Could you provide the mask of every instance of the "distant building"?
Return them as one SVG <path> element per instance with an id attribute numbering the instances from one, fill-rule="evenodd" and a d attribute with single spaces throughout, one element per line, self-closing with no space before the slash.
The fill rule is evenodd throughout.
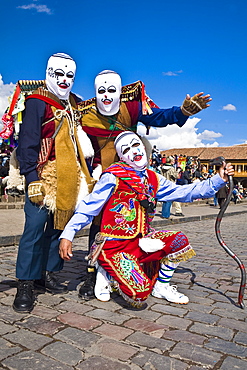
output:
<path id="1" fill-rule="evenodd" d="M 165 154 L 166 156 L 175 155 L 179 155 L 181 154 L 186 156 L 195 157 L 199 158 L 202 165 L 204 165 L 209 169 L 210 164 L 210 160 L 215 158 L 219 156 L 223 156 L 227 162 L 231 162 L 234 167 L 235 171 L 234 182 L 240 185 L 240 184 L 245 188 L 247 188 L 247 144 L 238 145 L 227 147 L 211 147 L 189 148 L 178 148 L 166 150 L 161 152 L 161 155 Z M 215 167 L 214 170 L 218 170 Z"/>

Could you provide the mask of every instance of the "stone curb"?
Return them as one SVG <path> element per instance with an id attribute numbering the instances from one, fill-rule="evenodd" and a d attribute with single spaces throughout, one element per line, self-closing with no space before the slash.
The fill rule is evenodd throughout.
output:
<path id="1" fill-rule="evenodd" d="M 216 218 L 217 214 L 209 214 L 205 215 L 195 216 L 190 216 L 173 219 L 173 218 L 169 219 L 165 219 L 155 220 L 152 221 L 152 225 L 154 228 L 157 227 L 163 227 L 167 225 L 172 225 L 189 222 L 201 221 L 203 220 Z M 0 247 L 6 246 L 17 245 L 18 245 L 19 241 L 20 241 L 21 235 L 13 235 L 11 236 L 0 236 Z M 78 232 L 75 237 L 81 237 L 88 236 L 89 234 L 89 227 L 86 228 Z M 237 214 L 247 213 L 247 211 L 241 210 L 242 211 L 225 212 L 224 217 L 228 216 L 239 215 Z M 155 216 L 158 217 L 160 216 Z"/>

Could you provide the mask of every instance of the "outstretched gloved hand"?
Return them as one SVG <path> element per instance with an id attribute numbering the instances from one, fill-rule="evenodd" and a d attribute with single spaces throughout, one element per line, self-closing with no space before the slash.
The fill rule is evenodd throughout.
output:
<path id="1" fill-rule="evenodd" d="M 41 181 L 34 181 L 30 183 L 28 187 L 28 197 L 31 202 L 36 203 L 41 205 L 45 196 L 45 191 L 43 185 Z"/>
<path id="2" fill-rule="evenodd" d="M 209 94 L 203 96 L 204 93 L 202 92 L 195 95 L 191 98 L 189 94 L 187 94 L 185 99 L 181 107 L 182 113 L 187 116 L 190 116 L 195 114 L 199 112 L 203 109 L 205 109 L 211 105 L 209 104 L 208 104 L 212 99 Z"/>

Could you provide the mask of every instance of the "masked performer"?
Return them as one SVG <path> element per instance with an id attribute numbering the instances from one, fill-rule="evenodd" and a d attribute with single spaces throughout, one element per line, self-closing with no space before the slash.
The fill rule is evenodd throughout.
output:
<path id="1" fill-rule="evenodd" d="M 188 94 L 181 107 L 176 106 L 166 109 L 161 109 L 146 95 L 143 84 L 141 81 L 128 85 L 122 87 L 121 78 L 115 71 L 104 70 L 95 77 L 95 84 L 96 98 L 79 103 L 79 109 L 82 114 L 82 127 L 91 139 L 94 149 L 95 154 L 93 162 L 93 178 L 98 179 L 101 173 L 117 159 L 114 143 L 115 138 L 121 131 L 130 130 L 136 132 L 138 122 L 142 122 L 148 129 L 149 126 L 158 127 L 164 127 L 171 124 L 176 124 L 181 128 L 190 116 L 197 113 L 201 110 L 207 108 L 211 99 L 209 95 L 197 94 L 191 98 Z M 79 297 L 86 299 L 94 298 L 94 293 L 95 274 L 93 269 L 89 268 L 86 280 L 84 281 L 79 290 Z M 91 245 L 100 226 L 101 216 L 95 218 L 90 229 L 89 246 Z"/>
<path id="2" fill-rule="evenodd" d="M 46 73 L 46 80 L 44 86 L 40 87 L 26 98 L 19 138 L 19 144 L 17 150 L 17 158 L 20 164 L 20 173 L 25 176 L 27 191 L 24 211 L 26 219 L 24 230 L 19 246 L 16 269 L 16 275 L 18 279 L 17 293 L 13 305 L 14 310 L 18 312 L 31 312 L 34 302 L 34 288 L 46 290 L 52 293 L 64 293 L 68 288 L 62 285 L 56 280 L 54 272 L 62 269 L 63 261 L 58 253 L 59 237 L 65 225 L 73 214 L 80 189 L 82 189 L 81 197 L 85 196 L 91 189 L 92 182 L 79 140 L 82 135 L 84 148 L 93 155 L 93 149 L 91 143 L 86 134 L 82 132 L 79 119 L 80 115 L 77 109 L 76 96 L 70 92 L 75 78 L 76 65 L 74 60 L 67 54 L 59 53 L 51 56 L 48 61 Z"/>
<path id="3" fill-rule="evenodd" d="M 68 260 L 72 257 L 72 241 L 76 232 L 90 223 L 97 214 L 102 211 L 102 220 L 99 233 L 95 240 L 100 242 L 92 255 L 98 254 L 98 261 L 99 265 L 94 293 L 99 300 L 106 301 L 110 300 L 111 282 L 109 275 L 115 281 L 115 285 L 122 296 L 131 304 L 138 307 L 142 305 L 151 292 L 156 297 L 165 299 L 171 302 L 185 304 L 189 301 L 188 297 L 177 291 L 175 286 L 169 285 L 174 271 L 180 262 L 191 258 L 195 253 L 186 236 L 182 232 L 164 231 L 156 231 L 150 228 L 150 222 L 154 214 L 154 206 L 155 198 L 159 201 L 173 201 L 190 202 L 194 199 L 212 197 L 218 189 L 225 185 L 229 175 L 234 175 L 233 167 L 229 164 L 221 167 L 219 173 L 211 178 L 199 183 L 180 186 L 173 183 L 151 170 L 147 169 L 147 158 L 144 146 L 138 136 L 131 132 L 127 131 L 119 134 L 115 140 L 115 148 L 120 159 L 105 170 L 93 190 L 78 206 L 74 214 L 61 235 L 60 254 L 63 259 Z M 143 270 L 143 264 L 159 260 L 160 266 L 157 279 L 153 276 L 149 277 Z"/>

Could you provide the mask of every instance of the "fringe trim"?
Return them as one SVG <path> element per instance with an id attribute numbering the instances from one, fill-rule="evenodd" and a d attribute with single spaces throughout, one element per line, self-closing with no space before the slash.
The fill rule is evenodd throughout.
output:
<path id="1" fill-rule="evenodd" d="M 138 300 L 139 301 L 136 301 L 128 296 L 124 293 L 122 291 L 118 286 L 118 291 L 120 295 L 124 298 L 124 300 L 128 303 L 133 307 L 138 308 L 140 308 L 145 304 L 146 300 L 142 301 Z M 116 290 L 116 287 L 115 288 Z"/>
<path id="2" fill-rule="evenodd" d="M 45 191 L 45 197 L 43 202 L 50 212 L 54 213 L 56 208 L 56 202 L 57 182 L 56 166 L 56 162 L 55 160 L 53 161 L 48 161 L 46 165 L 43 168 L 41 176 L 42 183 L 44 187 Z"/>
<path id="3" fill-rule="evenodd" d="M 182 261 L 186 261 L 196 255 L 195 251 L 194 250 L 191 246 L 190 244 L 186 246 L 186 247 L 179 251 L 168 255 L 161 259 L 163 260 L 159 261 L 162 263 L 167 263 L 168 261 L 168 260 L 175 263 L 178 263 Z"/>
<path id="4" fill-rule="evenodd" d="M 74 210 L 60 210 L 56 209 L 54 215 L 54 227 L 59 230 L 63 230 L 68 222 L 72 216 L 74 212 Z"/>

